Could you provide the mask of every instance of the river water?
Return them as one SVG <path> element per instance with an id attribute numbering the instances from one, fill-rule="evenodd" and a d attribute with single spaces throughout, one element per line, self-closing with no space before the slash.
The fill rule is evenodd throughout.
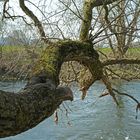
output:
<path id="1" fill-rule="evenodd" d="M 135 102 L 127 97 L 119 97 L 120 107 L 117 107 L 112 100 L 111 96 L 107 96 L 102 98 L 97 97 L 102 93 L 105 88 L 103 84 L 99 82 L 97 82 L 89 89 L 88 94 L 84 101 L 80 100 L 80 93 L 78 90 L 77 86 L 73 85 L 72 86 L 75 98 L 73 102 L 65 102 L 60 108 L 59 112 L 58 110 L 59 118 L 58 124 L 54 123 L 54 118 L 53 116 L 47 119 L 34 128 L 26 132 L 19 134 L 19 135 L 1 139 L 2 140 L 140 140 L 140 112 L 138 115 L 138 120 L 135 119 L 136 114 L 135 110 L 136 106 Z M 125 82 L 123 81 L 117 81 L 113 83 L 115 83 L 115 87 L 120 91 L 126 92 L 140 100 L 140 81 Z M 9 82 L 0 82 L 0 89 L 3 90 L 12 91 L 16 92 L 25 86 L 25 82 L 15 82 L 17 83 Z M 66 109 L 68 110 L 66 113 Z"/>

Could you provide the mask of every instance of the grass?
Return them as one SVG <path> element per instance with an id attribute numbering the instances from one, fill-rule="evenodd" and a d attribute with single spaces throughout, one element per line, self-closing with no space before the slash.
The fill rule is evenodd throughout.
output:
<path id="1" fill-rule="evenodd" d="M 138 48 L 129 48 L 126 53 L 125 56 L 127 58 L 139 58 L 140 60 L 140 47 L 136 47 Z M 101 60 L 105 58 L 105 56 L 106 55 L 108 58 L 114 58 L 113 52 L 112 52 L 111 48 L 100 48 L 96 50 L 99 51 L 99 52 L 101 56 L 100 55 L 101 59 Z M 104 53 L 102 54 L 100 53 Z M 103 54 L 104 54 L 105 54 L 104 56 Z"/>
<path id="2" fill-rule="evenodd" d="M 14 51 L 24 51 L 25 49 L 24 45 L 23 47 L 21 46 L 1 46 L 1 48 L 4 54 L 5 53 L 10 53 Z"/>
<path id="3" fill-rule="evenodd" d="M 131 57 L 136 58 L 140 58 L 140 48 L 129 48 L 126 54 L 128 57 L 133 58 Z"/>

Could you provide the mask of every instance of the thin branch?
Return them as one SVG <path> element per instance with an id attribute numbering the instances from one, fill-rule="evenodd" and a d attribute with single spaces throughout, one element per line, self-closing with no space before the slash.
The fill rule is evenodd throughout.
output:
<path id="1" fill-rule="evenodd" d="M 6 11 L 7 13 L 6 6 L 9 1 L 10 0 L 5 0 L 3 7 L 3 13 L 2 20 L 5 16 Z"/>
<path id="2" fill-rule="evenodd" d="M 60 32 L 63 39 L 67 39 L 66 38 L 63 32 L 57 23 L 56 26 Z"/>
<path id="3" fill-rule="evenodd" d="M 111 24 L 120 17 L 120 15 L 118 16 L 114 19 L 111 21 L 110 20 L 110 24 L 109 22 L 106 26 L 102 25 L 100 28 L 100 29 L 99 28 L 97 32 L 94 36 L 91 37 L 93 38 L 89 39 L 92 41 L 96 39 L 94 38 L 96 38 L 103 32 L 107 29 L 110 28 Z M 108 36 L 105 35 L 104 39 L 100 39 L 103 40 L 107 38 L 112 35 L 114 35 L 113 31 L 110 35 L 109 33 Z M 125 32 L 118 32 L 120 33 L 115 33 L 118 34 L 123 34 Z M 102 27 L 104 28 L 101 30 L 100 30 Z M 99 43 L 97 42 L 93 44 Z M 118 26 L 117 24 L 116 26 Z"/>
<path id="4" fill-rule="evenodd" d="M 47 20 L 49 26 L 52 32 L 53 32 L 53 30 L 51 26 L 51 24 L 48 19 L 43 12 L 38 6 L 35 6 L 37 5 L 32 2 L 28 0 L 25 0 L 31 4 L 40 11 L 40 13 L 44 16 L 45 20 Z M 41 21 L 43 22 L 44 20 Z M 42 23 L 42 24 L 43 24 L 43 23 Z"/>
<path id="5" fill-rule="evenodd" d="M 130 98 L 138 104 L 140 103 L 137 99 L 130 95 L 126 93 L 119 92 L 119 91 L 113 88 L 111 89 L 117 93 L 117 94 L 122 95 L 128 96 Z"/>
<path id="6" fill-rule="evenodd" d="M 115 75 L 121 79 L 125 80 L 126 81 L 130 81 L 130 79 L 125 78 L 116 73 L 112 70 L 111 69 L 106 67 L 107 70 L 111 72 L 111 73 Z"/>
<path id="7" fill-rule="evenodd" d="M 72 0 L 73 3 L 80 17 L 83 19 L 79 10 L 74 0 Z"/>
<path id="8" fill-rule="evenodd" d="M 6 0 L 4 3 L 3 8 L 3 10 L 2 21 L 4 18 L 11 19 L 14 21 L 14 19 L 18 18 L 22 18 L 25 23 L 30 26 L 32 25 L 27 22 L 25 17 L 18 15 L 12 15 L 7 11 L 11 8 L 10 7 L 6 8 L 7 4 L 8 4 L 9 0 Z"/>
<path id="9" fill-rule="evenodd" d="M 136 120 L 138 116 L 138 110 L 140 110 L 140 102 L 134 97 L 126 93 L 123 93 L 113 88 L 112 89 L 113 91 L 120 95 L 122 95 L 126 96 L 130 98 L 137 103 L 136 110 Z"/>
<path id="10" fill-rule="evenodd" d="M 67 8 L 76 16 L 80 19 L 83 20 L 82 16 L 80 15 L 78 15 L 79 13 L 78 14 L 76 13 L 66 4 L 62 1 L 60 0 L 58 1 L 60 2 Z"/>
<path id="11" fill-rule="evenodd" d="M 55 14 L 49 15 L 50 16 L 46 18 L 49 19 L 61 13 L 66 11 L 67 9 L 68 8 L 64 9 L 54 13 Z"/>
<path id="12" fill-rule="evenodd" d="M 118 105 L 119 105 L 118 101 L 113 91 L 112 86 L 109 80 L 107 71 L 105 70 L 104 69 L 104 74 L 102 76 L 102 80 L 104 84 L 106 87 L 106 88 L 108 91 L 109 95 L 111 95 L 117 106 Z M 105 96 L 108 95 L 108 94 L 105 94 Z"/>
<path id="13" fill-rule="evenodd" d="M 97 52 L 98 52 L 102 55 L 107 59 L 108 59 L 108 56 L 104 53 L 102 51 L 98 50 Z"/>
<path id="14" fill-rule="evenodd" d="M 50 42 L 46 37 L 44 29 L 42 25 L 42 24 L 37 17 L 38 16 L 34 16 L 36 15 L 30 10 L 29 9 L 25 4 L 25 1 L 23 0 L 19 0 L 19 2 L 20 6 L 24 13 L 30 17 L 34 22 L 35 26 L 37 26 L 38 29 L 42 40 L 46 43 L 50 43 Z"/>

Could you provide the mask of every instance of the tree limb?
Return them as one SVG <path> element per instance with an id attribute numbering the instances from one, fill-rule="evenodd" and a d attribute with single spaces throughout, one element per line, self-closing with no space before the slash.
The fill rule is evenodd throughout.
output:
<path id="1" fill-rule="evenodd" d="M 113 65 L 118 64 L 140 64 L 140 60 L 138 59 L 118 59 L 120 60 L 116 59 L 109 59 L 111 60 L 107 60 L 103 62 L 102 63 L 103 66 Z"/>
<path id="2" fill-rule="evenodd" d="M 50 83 L 38 83 L 34 85 L 32 85 L 28 87 L 16 94 L 17 93 L 12 93 L 8 92 L 0 91 L 0 138 L 4 137 L 11 136 L 18 134 L 34 127 L 46 118 L 47 118 L 52 115 L 62 102 L 62 101 L 69 100 L 73 100 L 72 91 L 67 87 L 61 88 L 63 87 L 55 88 L 55 87 L 51 81 L 47 81 Z"/>
<path id="3" fill-rule="evenodd" d="M 110 4 L 116 1 L 120 1 L 118 0 L 92 0 L 92 6 L 95 7 L 99 6 L 106 5 Z"/>
<path id="4" fill-rule="evenodd" d="M 137 99 L 130 95 L 126 93 L 119 92 L 119 91 L 113 88 L 113 92 L 114 90 L 117 94 L 122 95 L 128 96 L 130 98 L 138 104 L 139 104 L 139 101 Z"/>
<path id="5" fill-rule="evenodd" d="M 46 48 L 41 57 L 39 61 L 36 63 L 32 72 L 32 77 L 27 84 L 24 89 L 17 94 L 12 93 L 8 92 L 0 91 L 0 138 L 18 134 L 34 127 L 39 123 L 53 114 L 54 112 L 63 101 L 68 100 L 73 100 L 72 91 L 67 87 L 58 87 L 59 83 L 59 75 L 62 63 L 66 61 L 74 60 L 87 67 L 91 72 L 94 78 L 94 81 L 101 79 L 102 73 L 102 68 L 97 52 L 93 48 L 91 44 L 77 41 L 62 41 L 64 42 L 59 42 L 52 44 Z M 80 59 L 83 57 L 85 59 Z"/>
<path id="6" fill-rule="evenodd" d="M 89 31 L 91 27 L 91 22 L 93 17 L 92 16 L 92 10 L 93 8 L 98 6 L 110 4 L 118 0 L 84 0 L 83 11 L 83 19 L 80 32 L 80 37 L 79 37 L 81 41 L 88 41 L 89 39 Z"/>
<path id="7" fill-rule="evenodd" d="M 50 42 L 47 38 L 43 27 L 41 22 L 39 20 L 35 14 L 34 16 L 34 13 L 30 10 L 29 9 L 25 4 L 25 1 L 23 0 L 19 0 L 19 2 L 20 6 L 24 13 L 30 17 L 33 21 L 34 21 L 35 27 L 36 25 L 39 31 L 39 35 L 40 34 L 42 40 L 46 43 L 50 43 Z"/>

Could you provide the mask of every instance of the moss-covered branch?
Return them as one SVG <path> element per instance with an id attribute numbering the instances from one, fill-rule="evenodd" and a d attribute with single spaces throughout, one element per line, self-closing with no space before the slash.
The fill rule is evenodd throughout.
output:
<path id="1" fill-rule="evenodd" d="M 80 35 L 80 40 L 83 41 L 87 41 L 89 38 L 88 34 L 89 36 L 89 30 L 91 26 L 92 16 L 92 12 L 93 6 L 92 8 L 91 0 L 87 1 L 87 0 L 84 1 L 83 10 L 83 15 L 84 19 L 83 17 L 84 20 L 82 21 Z"/>
<path id="2" fill-rule="evenodd" d="M 102 63 L 103 66 L 113 65 L 118 64 L 140 64 L 140 60 L 138 59 L 117 59 L 119 60 L 115 59 L 109 59 L 111 60 L 107 60 Z"/>
<path id="3" fill-rule="evenodd" d="M 46 118 L 52 115 L 57 108 L 63 101 L 68 100 L 73 100 L 72 91 L 67 87 L 58 87 L 59 83 L 59 73 L 63 62 L 66 61 L 74 60 L 79 62 L 88 68 L 91 72 L 94 77 L 94 81 L 102 78 L 102 69 L 100 61 L 98 59 L 98 54 L 93 48 L 91 44 L 79 42 L 80 41 L 64 41 L 62 42 L 58 42 L 46 48 L 39 61 L 35 65 L 35 66 L 31 80 L 28 83 L 23 90 L 16 94 L 8 92 L 0 91 L 0 137 L 5 137 L 18 134 L 27 130 L 35 126 Z"/>
<path id="4" fill-rule="evenodd" d="M 0 91 L 0 138 L 4 137 L 11 136 L 18 134 L 34 127 L 46 118 L 47 118 L 52 115 L 62 102 L 63 101 L 67 100 L 71 100 L 73 99 L 71 90 L 67 87 L 62 87 L 56 88 L 50 81 L 47 83 L 39 83 L 28 87 L 18 93 L 17 94 L 8 92 Z"/>
<path id="5" fill-rule="evenodd" d="M 99 58 L 99 56 L 97 52 L 93 49 L 92 45 L 88 43 L 84 43 L 79 41 L 60 41 L 47 47 L 40 59 L 35 65 L 34 72 L 36 74 L 42 72 L 42 71 L 47 73 L 48 77 L 53 79 L 57 85 L 58 83 L 59 85 L 59 74 L 61 67 L 62 63 L 65 61 L 77 61 L 90 69 L 91 73 L 92 73 L 95 75 L 96 79 L 100 79 L 98 78 L 96 78 L 102 74 L 97 74 L 101 72 L 99 69 L 103 69 L 101 68 L 101 64 L 98 58 Z"/>

